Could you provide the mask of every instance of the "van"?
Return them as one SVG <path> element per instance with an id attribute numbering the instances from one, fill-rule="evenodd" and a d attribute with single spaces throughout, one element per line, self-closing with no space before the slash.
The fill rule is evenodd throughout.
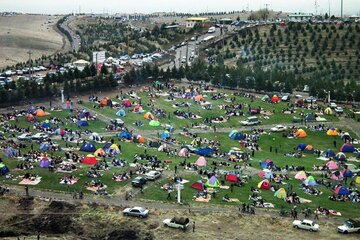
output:
<path id="1" fill-rule="evenodd" d="M 252 117 L 248 117 L 247 120 L 239 122 L 241 123 L 241 125 L 246 126 L 250 126 L 259 124 L 260 122 L 256 116 L 250 116 Z"/>

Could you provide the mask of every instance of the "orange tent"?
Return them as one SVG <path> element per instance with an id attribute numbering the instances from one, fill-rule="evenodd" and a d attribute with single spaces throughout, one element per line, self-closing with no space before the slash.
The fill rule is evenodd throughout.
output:
<path id="1" fill-rule="evenodd" d="M 108 102 L 109 98 L 105 97 L 107 98 L 103 98 L 100 103 L 102 107 L 103 106 L 107 106 L 108 104 Z"/>
<path id="2" fill-rule="evenodd" d="M 202 95 L 198 95 L 195 97 L 195 101 L 200 102 L 200 101 L 204 101 L 204 97 Z"/>
<path id="3" fill-rule="evenodd" d="M 155 118 L 153 114 L 149 112 L 148 112 L 144 114 L 144 118 L 148 120 L 154 120 Z"/>
<path id="4" fill-rule="evenodd" d="M 298 129 L 295 134 L 295 136 L 299 138 L 303 138 L 307 137 L 307 133 L 302 129 Z"/>
<path id="5" fill-rule="evenodd" d="M 272 102 L 276 103 L 279 102 L 280 99 L 279 98 L 277 95 L 273 95 L 271 99 L 271 103 Z"/>
<path id="6" fill-rule="evenodd" d="M 146 142 L 145 138 L 143 136 L 139 136 L 138 138 L 138 142 L 142 144 Z"/>
<path id="7" fill-rule="evenodd" d="M 31 122 L 29 121 L 33 121 L 34 117 L 32 114 L 28 114 L 26 117 L 26 121 Z"/>
<path id="8" fill-rule="evenodd" d="M 36 112 L 36 116 L 40 117 L 44 117 L 45 116 L 45 112 L 41 109 L 38 109 Z"/>

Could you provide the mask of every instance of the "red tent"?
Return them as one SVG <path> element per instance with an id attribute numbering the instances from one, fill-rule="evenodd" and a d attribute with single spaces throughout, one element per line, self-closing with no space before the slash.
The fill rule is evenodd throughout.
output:
<path id="1" fill-rule="evenodd" d="M 97 163 L 96 157 L 94 155 L 90 154 L 88 155 L 83 159 L 82 163 L 85 164 L 92 164 L 92 165 Z"/>
<path id="2" fill-rule="evenodd" d="M 198 181 L 198 182 L 193 183 L 191 186 L 193 188 L 197 190 L 202 191 L 204 190 L 203 185 L 203 183 Z"/>
<path id="3" fill-rule="evenodd" d="M 228 174 L 226 177 L 226 181 L 231 182 L 237 182 L 238 181 L 238 177 L 234 174 Z"/>

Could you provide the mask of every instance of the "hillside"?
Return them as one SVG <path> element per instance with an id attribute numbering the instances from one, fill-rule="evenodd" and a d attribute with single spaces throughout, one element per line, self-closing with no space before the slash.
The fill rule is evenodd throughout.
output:
<path id="1" fill-rule="evenodd" d="M 360 28 L 359 24 L 336 25 L 335 23 L 323 24 L 311 24 L 290 23 L 283 25 L 262 26 L 240 30 L 238 34 L 233 36 L 222 44 L 216 46 L 217 48 L 212 52 L 215 56 L 222 55 L 227 65 L 232 65 L 238 60 L 247 65 L 254 65 L 255 62 L 259 62 L 264 69 L 271 68 L 277 66 L 281 69 L 287 71 L 292 71 L 296 76 L 308 79 L 339 80 L 358 80 L 360 75 Z"/>

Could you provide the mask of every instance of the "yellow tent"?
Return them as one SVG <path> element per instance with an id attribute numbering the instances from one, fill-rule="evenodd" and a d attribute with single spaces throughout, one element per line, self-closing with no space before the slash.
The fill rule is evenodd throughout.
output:
<path id="1" fill-rule="evenodd" d="M 357 176 L 355 180 L 356 183 L 359 184 L 360 184 L 360 176 Z"/>
<path id="2" fill-rule="evenodd" d="M 94 155 L 97 157 L 101 156 L 99 157 L 105 156 L 106 156 L 106 155 L 105 151 L 101 148 L 97 149 L 94 153 Z"/>
<path id="3" fill-rule="evenodd" d="M 332 128 L 328 130 L 327 133 L 328 136 L 338 136 L 338 134 L 337 129 L 333 128 Z"/>
<path id="4" fill-rule="evenodd" d="M 332 109 L 329 107 L 324 110 L 324 114 L 328 115 L 332 115 L 333 113 Z"/>

